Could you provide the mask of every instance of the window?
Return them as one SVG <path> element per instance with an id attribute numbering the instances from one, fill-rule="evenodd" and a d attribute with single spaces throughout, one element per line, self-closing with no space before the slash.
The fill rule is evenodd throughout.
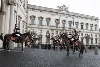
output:
<path id="1" fill-rule="evenodd" d="M 78 29 L 78 24 L 76 24 L 76 29 Z"/>
<path id="2" fill-rule="evenodd" d="M 47 26 L 49 26 L 49 22 L 51 21 L 47 21 Z"/>
<path id="3" fill-rule="evenodd" d="M 43 21 L 43 17 L 38 17 L 40 27 L 43 23 L 42 24 Z"/>
<path id="4" fill-rule="evenodd" d="M 93 26 L 92 25 L 90 30 L 93 30 Z"/>
<path id="5" fill-rule="evenodd" d="M 95 26 L 95 31 L 97 31 L 97 26 Z"/>
<path id="6" fill-rule="evenodd" d="M 97 37 L 97 34 L 95 34 L 95 37 Z"/>
<path id="7" fill-rule="evenodd" d="M 93 28 L 93 24 L 90 24 L 90 29 L 92 32 Z"/>
<path id="8" fill-rule="evenodd" d="M 62 23 L 62 27 L 65 28 L 65 23 Z"/>
<path id="9" fill-rule="evenodd" d="M 34 24 L 35 18 L 36 17 L 32 15 L 31 17 L 30 15 L 30 24 Z"/>
<path id="10" fill-rule="evenodd" d="M 31 19 L 31 24 L 34 24 L 34 19 Z"/>
<path id="11" fill-rule="evenodd" d="M 42 20 L 39 20 L 39 25 L 42 25 Z"/>
<path id="12" fill-rule="evenodd" d="M 50 24 L 50 18 L 46 18 L 47 26 L 51 25 Z"/>
<path id="13" fill-rule="evenodd" d="M 95 38 L 95 44 L 97 44 L 97 38 Z"/>
<path id="14" fill-rule="evenodd" d="M 56 27 L 58 27 L 58 22 L 56 22 Z"/>
<path id="15" fill-rule="evenodd" d="M 83 29 L 83 25 L 81 25 L 81 29 Z"/>
<path id="16" fill-rule="evenodd" d="M 36 10 L 33 8 L 32 8 L 31 7 L 32 11 Z"/>
<path id="17" fill-rule="evenodd" d="M 88 30 L 88 25 L 86 23 L 86 30 Z"/>
<path id="18" fill-rule="evenodd" d="M 78 29 L 79 22 L 75 22 L 76 26 L 76 29 Z"/>
<path id="19" fill-rule="evenodd" d="M 69 23 L 69 27 L 71 30 L 71 23 Z"/>
<path id="20" fill-rule="evenodd" d="M 59 20 L 60 19 L 55 19 L 55 23 L 57 28 L 58 28 Z"/>

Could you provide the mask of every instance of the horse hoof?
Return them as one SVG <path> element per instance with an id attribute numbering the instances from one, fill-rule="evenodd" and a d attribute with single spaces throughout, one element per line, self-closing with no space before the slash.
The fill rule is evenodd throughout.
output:
<path id="1" fill-rule="evenodd" d="M 82 54 L 79 54 L 79 58 L 80 56 Z"/>
<path id="2" fill-rule="evenodd" d="M 69 56 L 69 54 L 65 54 L 68 56 Z"/>
<path id="3" fill-rule="evenodd" d="M 83 55 L 80 56 L 83 57 Z"/>
<path id="4" fill-rule="evenodd" d="M 9 50 L 8 50 L 9 52 L 11 51 Z"/>

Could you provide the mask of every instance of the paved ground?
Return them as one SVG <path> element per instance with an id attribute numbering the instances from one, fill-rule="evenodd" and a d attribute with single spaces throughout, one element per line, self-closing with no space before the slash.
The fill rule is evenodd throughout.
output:
<path id="1" fill-rule="evenodd" d="M 70 56 L 68 57 L 66 56 L 66 52 L 65 50 L 61 51 L 55 50 L 55 51 L 51 49 L 52 50 L 42 49 L 31 49 L 27 48 L 23 50 L 26 52 L 21 52 L 21 48 L 14 48 L 16 49 L 9 51 L 11 52 L 7 51 L 0 51 L 0 67 L 100 67 L 100 55 L 94 55 L 94 51 L 93 50 L 89 51 L 87 52 L 89 53 L 84 53 L 84 56 L 80 58 L 79 59 L 77 51 L 74 55 L 71 51 L 70 53 Z"/>

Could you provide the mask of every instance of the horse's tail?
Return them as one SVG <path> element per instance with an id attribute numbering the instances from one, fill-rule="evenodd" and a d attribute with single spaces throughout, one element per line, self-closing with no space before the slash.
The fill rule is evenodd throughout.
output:
<path id="1" fill-rule="evenodd" d="M 81 51 L 83 55 L 83 53 L 85 48 L 83 43 L 81 46 Z"/>
<path id="2" fill-rule="evenodd" d="M 3 45 L 3 49 L 6 49 L 6 35 L 4 36 Z"/>

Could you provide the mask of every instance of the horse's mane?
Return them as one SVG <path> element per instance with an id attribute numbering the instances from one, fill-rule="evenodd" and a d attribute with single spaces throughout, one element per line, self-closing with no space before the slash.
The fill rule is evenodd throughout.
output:
<path id="1" fill-rule="evenodd" d="M 30 33 L 28 32 L 24 33 L 20 35 L 26 35 Z"/>

